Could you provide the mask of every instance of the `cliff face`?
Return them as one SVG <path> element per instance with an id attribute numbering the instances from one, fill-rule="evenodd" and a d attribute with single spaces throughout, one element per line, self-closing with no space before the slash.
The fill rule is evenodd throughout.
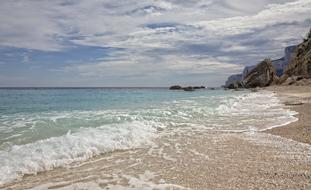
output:
<path id="1" fill-rule="evenodd" d="M 292 56 L 293 58 L 293 55 L 297 47 L 297 45 L 292 45 L 294 46 L 289 46 L 285 48 L 285 54 L 284 59 L 285 65 L 286 67 L 289 63 L 291 59 Z M 284 69 L 286 68 L 285 66 Z"/>
<path id="2" fill-rule="evenodd" d="M 243 80 L 256 66 L 257 65 L 253 65 L 251 66 L 246 66 L 243 71 L 243 75 L 242 73 L 243 76 Z"/>
<path id="3" fill-rule="evenodd" d="M 247 88 L 263 87 L 267 86 L 271 84 L 275 81 L 277 77 L 276 76 L 275 70 L 272 64 L 272 61 L 268 59 L 266 59 L 260 63 L 253 69 L 247 74 L 242 82 L 244 87 Z"/>
<path id="4" fill-rule="evenodd" d="M 227 88 L 230 85 L 235 87 L 241 85 L 246 88 L 262 87 L 267 86 L 273 84 L 281 84 L 287 81 L 288 77 L 292 80 L 296 79 L 311 78 L 311 29 L 305 41 L 297 46 L 289 46 L 285 48 L 285 54 L 282 58 L 272 61 L 267 59 L 256 65 L 252 66 L 247 66 L 241 75 L 233 75 L 229 77 L 226 83 Z"/>
<path id="5" fill-rule="evenodd" d="M 226 82 L 225 86 L 228 87 L 232 84 L 236 84 L 234 83 L 242 81 L 242 74 L 235 74 L 237 75 L 232 75 L 229 77 L 228 78 Z"/>
<path id="6" fill-rule="evenodd" d="M 289 63 L 291 57 L 292 57 L 297 46 L 295 45 L 291 46 L 289 46 L 284 49 L 284 57 L 280 58 L 281 59 L 272 60 L 272 64 L 275 69 L 276 73 L 277 76 L 279 77 L 283 75 L 285 69 Z M 254 66 L 247 66 L 245 67 L 242 75 L 243 75 L 243 79 L 255 68 L 256 68 L 257 65 L 252 65 Z"/>
<path id="7" fill-rule="evenodd" d="M 283 75 L 285 69 L 289 63 L 291 57 L 292 57 L 295 50 L 297 46 L 295 45 L 293 46 L 289 46 L 285 48 L 284 53 L 284 57 L 280 58 L 281 59 L 272 60 L 272 64 L 276 71 L 276 75 L 279 77 Z"/>
<path id="8" fill-rule="evenodd" d="M 285 62 L 285 58 L 283 57 L 281 58 L 276 60 L 272 60 L 272 64 L 275 69 L 277 77 L 278 76 L 282 76 L 283 74 L 283 72 L 285 68 L 287 65 L 284 64 L 286 64 Z"/>
<path id="9" fill-rule="evenodd" d="M 309 33 L 309 34 L 303 43 L 299 44 L 295 51 L 289 64 L 285 70 L 285 74 L 286 74 L 289 76 L 298 76 L 311 77 L 311 29 Z"/>

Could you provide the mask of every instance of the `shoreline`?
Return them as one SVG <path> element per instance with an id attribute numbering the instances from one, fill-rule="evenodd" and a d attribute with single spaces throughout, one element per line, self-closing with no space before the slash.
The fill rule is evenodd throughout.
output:
<path id="1" fill-rule="evenodd" d="M 279 136 L 299 142 L 311 144 L 311 86 L 270 86 L 263 89 L 276 93 L 279 98 L 289 109 L 294 111 L 298 113 L 296 116 L 298 120 L 294 122 L 289 123 L 289 124 L 277 127 L 263 131 L 263 132 Z"/>
<path id="2" fill-rule="evenodd" d="M 77 189 L 81 188 L 90 189 L 208 189 L 311 189 L 311 183 L 311 145 L 298 142 L 277 134 L 275 131 L 282 131 L 289 125 L 285 125 L 264 131 L 238 133 L 204 130 L 190 126 L 177 133 L 166 133 L 155 139 L 154 144 L 144 147 L 107 153 L 96 156 L 83 163 L 74 163 L 65 167 L 61 167 L 31 175 L 26 175 L 22 178 L 0 186 L 0 189 Z M 282 94 L 283 90 L 287 93 L 292 92 L 282 88 L 274 89 L 270 86 L 267 90 L 277 92 L 282 102 L 295 100 Z M 307 92 L 302 92 L 307 98 Z M 294 88 L 292 93 L 297 93 Z"/>

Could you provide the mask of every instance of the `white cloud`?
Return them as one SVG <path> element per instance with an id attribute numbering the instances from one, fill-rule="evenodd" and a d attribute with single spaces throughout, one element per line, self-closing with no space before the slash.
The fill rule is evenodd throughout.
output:
<path id="1" fill-rule="evenodd" d="M 65 67 L 65 72 L 75 72 L 86 77 L 95 77 L 107 75 L 120 76 L 133 76 L 146 75 L 150 76 L 175 74 L 234 73 L 243 68 L 235 63 L 252 64 L 267 56 L 280 55 L 284 46 L 297 42 L 300 38 L 299 34 L 303 34 L 309 26 L 306 20 L 311 19 L 311 0 L 255 0 L 251 1 L 231 0 L 126 0 L 119 1 L 105 0 L 40 0 L 11 0 L 0 2 L 0 47 L 10 47 L 32 49 L 43 51 L 64 51 L 72 46 L 93 46 L 117 48 L 123 48 L 122 52 L 113 52 L 94 63 L 75 65 Z M 286 29 L 285 31 L 274 30 L 275 28 Z M 269 46 L 265 43 L 271 39 Z M 26 62 L 28 57 L 24 57 Z"/>
<path id="2" fill-rule="evenodd" d="M 204 27 L 207 32 L 211 35 L 221 35 L 219 36 L 235 35 L 254 31 L 255 29 L 262 28 L 280 23 L 300 22 L 311 18 L 310 14 L 311 10 L 311 0 L 300 0 L 283 4 L 271 4 L 267 6 L 267 8 L 254 15 L 248 16 L 240 16 L 215 20 L 201 21 L 197 23 L 197 27 L 198 26 Z"/>

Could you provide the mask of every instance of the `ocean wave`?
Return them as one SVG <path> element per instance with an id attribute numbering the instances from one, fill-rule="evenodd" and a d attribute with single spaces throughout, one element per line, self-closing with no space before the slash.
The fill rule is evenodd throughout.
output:
<path id="1" fill-rule="evenodd" d="M 156 136 L 156 124 L 152 122 L 147 123 L 137 122 L 131 122 L 122 124 L 108 125 L 96 128 L 83 129 L 78 132 L 74 133 L 69 132 L 65 135 L 60 137 L 54 137 L 38 141 L 24 145 L 13 145 L 9 151 L 0 151 L 0 185 L 10 181 L 21 177 L 26 174 L 35 174 L 38 172 L 50 170 L 56 167 L 64 166 L 77 161 L 83 161 L 100 154 L 117 150 L 130 149 L 152 143 L 151 139 Z"/>
<path id="2" fill-rule="evenodd" d="M 106 110 L 54 112 L 47 112 L 34 115 L 30 114 L 5 116 L 0 116 L 0 122 L 3 126 L 0 131 L 7 134 L 5 138 L 0 138 L 0 142 L 9 140 L 7 148 L 0 150 L 0 185 L 21 177 L 26 174 L 33 174 L 59 167 L 65 166 L 74 162 L 84 161 L 94 156 L 113 151 L 130 149 L 151 144 L 156 137 L 164 131 L 163 135 L 188 130 L 184 127 L 200 130 L 210 130 L 228 132 L 238 132 L 259 131 L 283 125 L 298 120 L 294 116 L 296 112 L 288 110 L 273 93 L 264 91 L 254 93 L 244 92 L 222 94 L 218 96 L 194 97 L 162 103 L 147 108 L 114 110 Z M 17 144 L 9 138 L 17 138 L 23 143 Z M 36 131 L 39 137 L 30 136 Z M 29 140 L 21 141 L 24 137 Z"/>

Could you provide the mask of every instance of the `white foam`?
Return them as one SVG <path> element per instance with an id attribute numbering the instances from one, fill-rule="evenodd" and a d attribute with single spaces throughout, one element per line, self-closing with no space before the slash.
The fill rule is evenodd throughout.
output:
<path id="1" fill-rule="evenodd" d="M 261 91 L 256 93 L 243 92 L 238 94 L 232 93 L 221 96 L 209 97 L 192 97 L 190 101 L 184 100 L 161 104 L 154 108 L 131 110 L 78 111 L 68 112 L 51 112 L 38 114 L 36 117 L 20 115 L 18 119 L 2 117 L 2 123 L 8 121 L 5 125 L 17 124 L 12 127 L 17 128 L 24 126 L 28 123 L 32 123 L 34 127 L 41 127 L 34 124 L 37 122 L 42 122 L 46 120 L 54 122 L 55 126 L 64 119 L 67 123 L 63 122 L 64 127 L 71 125 L 71 121 L 82 121 L 78 127 L 74 128 L 75 131 L 66 135 L 44 139 L 29 144 L 21 145 L 14 145 L 7 150 L 0 151 L 0 185 L 2 184 L 21 177 L 25 174 L 36 174 L 37 172 L 50 170 L 56 167 L 65 166 L 71 163 L 79 161 L 84 161 L 92 157 L 106 152 L 123 149 L 129 149 L 152 143 L 151 140 L 158 135 L 157 129 L 169 126 L 171 130 L 166 130 L 161 134 L 166 134 L 174 132 L 185 131 L 185 126 L 193 128 L 197 130 L 214 130 L 226 132 L 238 132 L 261 131 L 266 129 L 284 125 L 297 120 L 294 116 L 297 113 L 287 109 L 278 99 L 274 94 L 270 92 Z M 91 128 L 80 128 L 80 126 L 87 124 Z M 48 132 L 50 126 L 42 130 Z M 99 128 L 98 125 L 104 125 Z"/>
<path id="2" fill-rule="evenodd" d="M 66 135 L 59 137 L 55 137 L 24 145 L 15 145 L 8 151 L 0 151 L 0 185 L 20 177 L 26 174 L 36 174 L 37 172 L 50 170 L 56 167 L 67 165 L 73 162 L 86 160 L 96 155 L 107 152 L 123 149 L 130 149 L 151 143 L 151 139 L 156 136 L 156 128 L 154 123 L 131 122 L 122 124 L 108 125 L 97 128 L 83 129 L 78 132 L 70 134 L 70 132 Z"/>
<path id="3" fill-rule="evenodd" d="M 34 190 L 43 190 L 51 188 L 54 188 L 54 186 L 63 186 L 56 189 L 63 190 L 74 190 L 78 189 L 93 190 L 101 190 L 105 189 L 114 190 L 133 190 L 138 189 L 149 190 L 153 190 L 155 189 L 160 190 L 177 189 L 175 190 L 188 189 L 179 185 L 166 183 L 162 178 L 159 182 L 154 182 L 154 178 L 156 177 L 155 173 L 149 171 L 145 171 L 145 174 L 140 174 L 137 178 L 129 175 L 114 175 L 111 181 L 103 179 L 98 179 L 95 181 L 81 182 L 69 184 L 59 183 L 54 184 L 52 183 L 42 184 L 31 189 Z M 116 182 L 120 182 L 125 180 L 128 184 L 116 184 Z"/>
<path id="4" fill-rule="evenodd" d="M 217 109 L 217 114 L 225 120 L 229 121 L 228 124 L 232 123 L 232 125 L 241 126 L 239 127 L 232 127 L 228 128 L 223 125 L 219 127 L 219 131 L 236 132 L 257 131 L 261 131 L 272 128 L 282 126 L 298 120 L 295 116 L 297 112 L 289 110 L 281 103 L 274 93 L 266 91 L 259 91 L 261 92 L 244 94 L 237 96 L 228 97 L 224 99 Z"/>

